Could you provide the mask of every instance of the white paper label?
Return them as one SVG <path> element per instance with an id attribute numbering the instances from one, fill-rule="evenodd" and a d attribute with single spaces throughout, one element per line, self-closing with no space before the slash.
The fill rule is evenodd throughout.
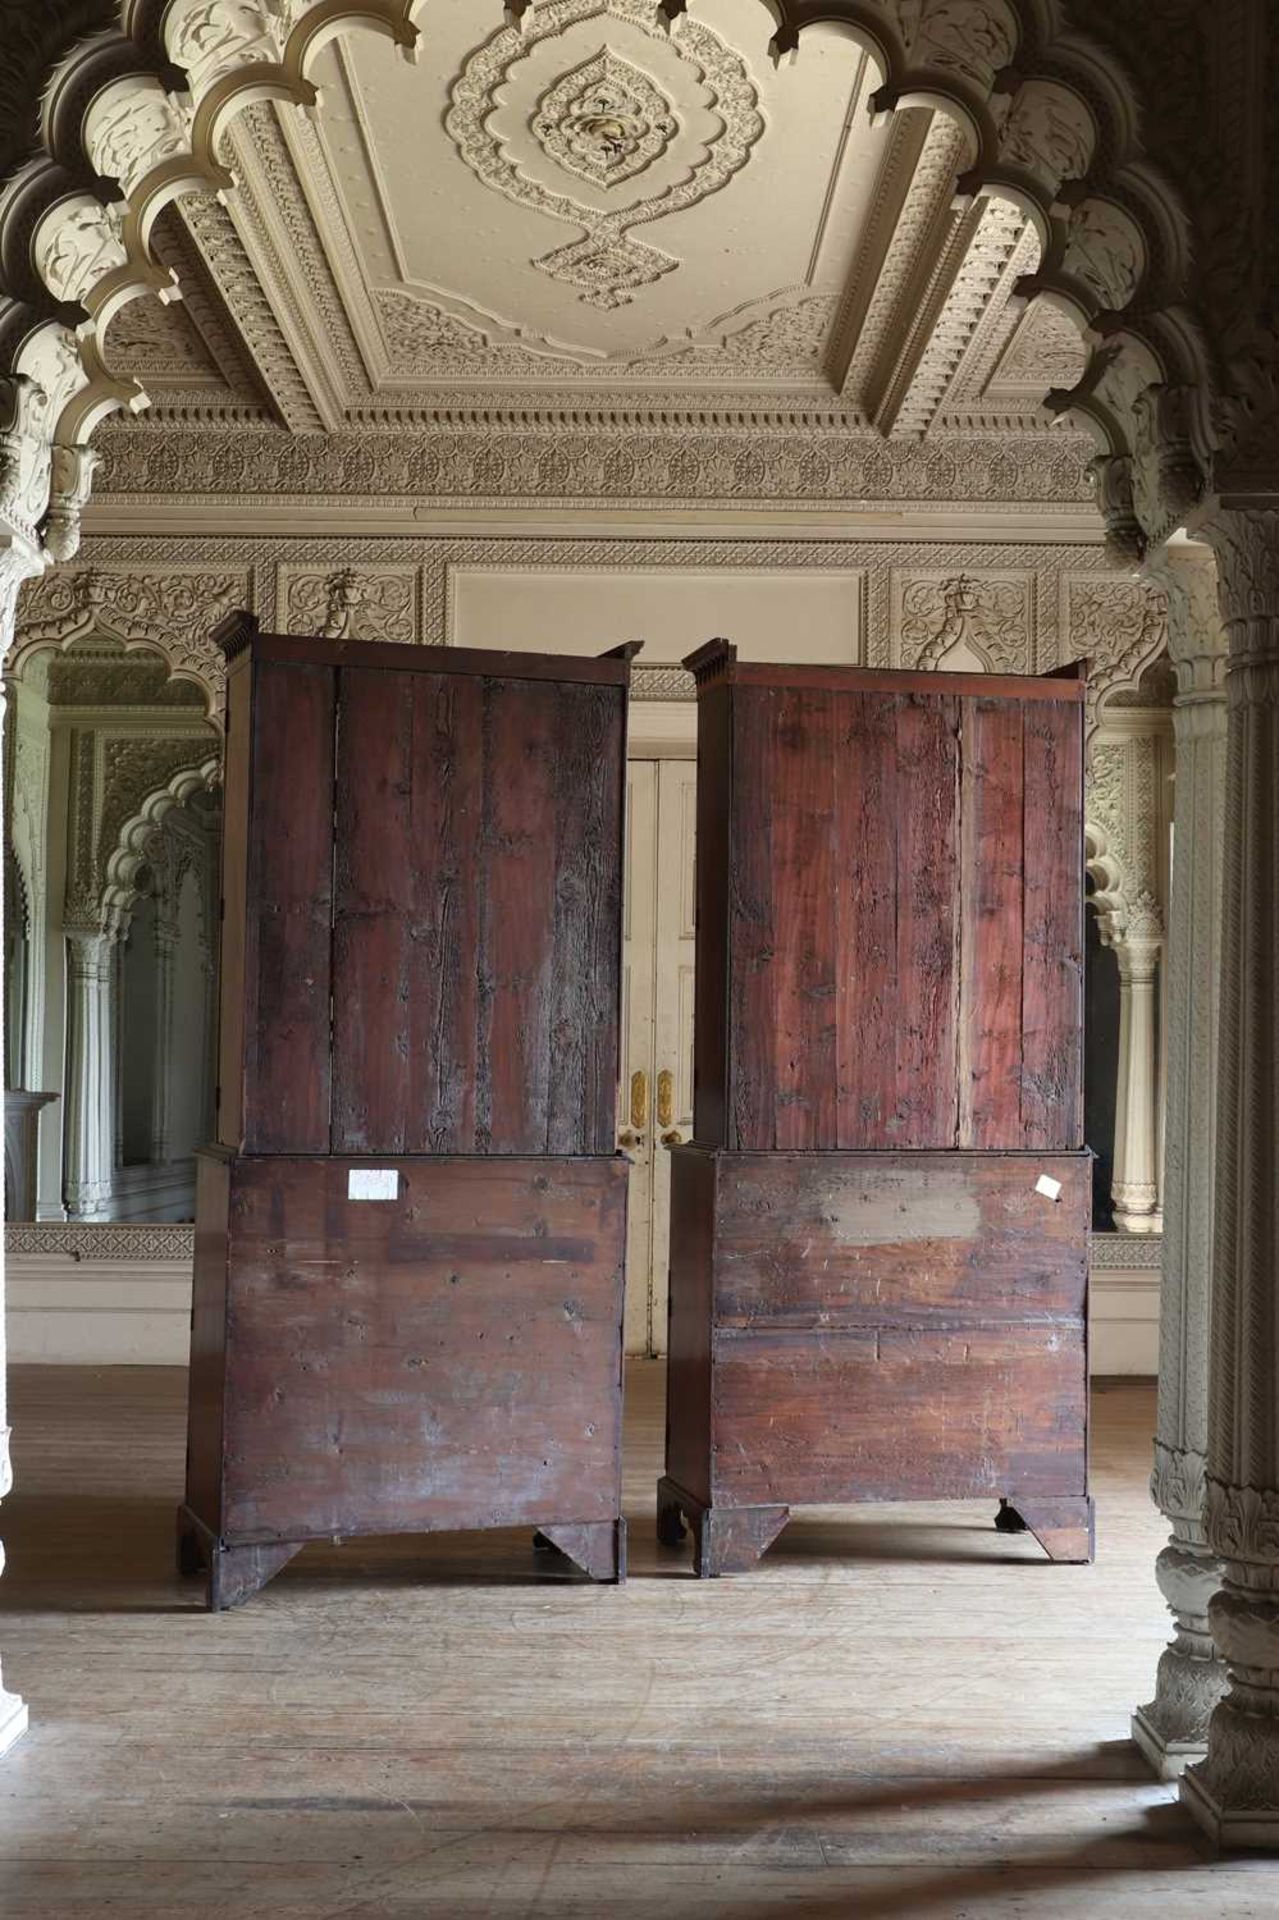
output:
<path id="1" fill-rule="evenodd" d="M 348 1200 L 393 1201 L 398 1198 L 399 1178 L 397 1169 L 351 1169 L 348 1173 Z"/>
<path id="2" fill-rule="evenodd" d="M 1062 1183 L 1045 1173 L 1039 1177 L 1036 1183 L 1035 1191 L 1054 1201 L 1059 1200 L 1062 1190 Z"/>

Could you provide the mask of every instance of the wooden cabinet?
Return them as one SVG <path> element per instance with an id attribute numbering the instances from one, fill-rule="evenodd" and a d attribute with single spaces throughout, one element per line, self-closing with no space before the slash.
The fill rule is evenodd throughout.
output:
<path id="1" fill-rule="evenodd" d="M 625 1534 L 620 1509 L 621 1325 L 626 1226 L 626 1164 L 614 1151 L 620 991 L 622 811 L 629 648 L 598 661 L 266 636 L 241 615 L 218 630 L 229 661 L 218 1140 L 199 1168 L 187 1501 L 179 1518 L 183 1562 L 207 1567 L 213 1607 L 245 1599 L 309 1538 L 529 1523 L 596 1578 L 622 1578 Z"/>
<path id="2" fill-rule="evenodd" d="M 691 659 L 699 695 L 696 1145 L 674 1149 L 667 1472 L 658 1495 L 661 1532 L 673 1540 L 689 1518 L 704 1574 L 750 1564 L 781 1528 L 791 1504 L 999 1494 L 1002 1526 L 1030 1526 L 1056 1558 L 1091 1558 L 1092 1507 L 1087 1494 L 1086 1260 L 1091 1167 L 1082 1142 L 1083 684 L 1078 676 L 1025 679 L 748 665 L 717 642 Z"/>

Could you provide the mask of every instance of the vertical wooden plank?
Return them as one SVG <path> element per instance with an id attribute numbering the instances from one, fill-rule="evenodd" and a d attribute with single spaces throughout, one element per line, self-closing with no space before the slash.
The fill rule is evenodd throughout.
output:
<path id="1" fill-rule="evenodd" d="M 955 1146 L 957 1134 L 956 1014 L 958 957 L 958 702 L 954 697 L 913 694 L 902 701 L 897 717 L 899 806 L 898 823 L 896 1064 L 898 1109 L 895 1145 L 913 1148 Z"/>
<path id="2" fill-rule="evenodd" d="M 1072 1148 L 1082 1144 L 1081 1026 L 1082 1016 L 1082 707 L 1074 703 L 1034 703 L 1026 705 L 1023 724 L 1025 851 L 1021 1114 L 1022 1144 L 1028 1148 Z"/>
<path id="3" fill-rule="evenodd" d="M 237 1151 L 244 1140 L 245 1109 L 246 986 L 256 975 L 256 923 L 247 913 L 252 743 L 252 663 L 245 654 L 232 667 L 228 676 L 224 787 L 223 842 L 221 864 L 221 920 L 219 946 L 219 984 L 218 1083 L 216 1140 Z"/>
<path id="4" fill-rule="evenodd" d="M 253 777 L 250 836 L 256 907 L 256 965 L 249 1006 L 246 1051 L 246 1148 L 252 1152 L 327 1153 L 330 1139 L 330 1029 L 335 673 L 328 667 L 260 663 L 255 667 Z"/>
<path id="5" fill-rule="evenodd" d="M 962 925 L 960 980 L 959 1068 L 960 1147 L 1016 1149 L 1020 1145 L 1023 898 L 1023 702 L 969 698 L 962 702 L 961 867 L 959 894 Z"/>
<path id="6" fill-rule="evenodd" d="M 774 1129 L 777 1148 L 808 1149 L 832 1148 L 837 1144 L 836 1003 L 837 879 L 834 852 L 837 713 L 834 698 L 824 690 L 794 690 L 777 694 L 771 749 L 772 883 L 776 905 L 772 975 L 775 1016 L 773 1065 Z"/>
<path id="7" fill-rule="evenodd" d="M 698 745 L 696 803 L 696 949 L 694 1027 L 694 1136 L 700 1145 L 721 1146 L 730 1144 L 728 1099 L 730 1000 L 730 882 L 729 877 L 733 690 L 722 681 L 699 692 L 697 712 Z"/>
<path id="8" fill-rule="evenodd" d="M 412 732 L 415 675 L 355 667 L 339 673 L 334 924 L 333 1153 L 404 1152 L 409 1091 L 410 916 L 413 910 L 420 862 L 434 855 L 415 846 L 411 825 L 413 779 Z"/>
<path id="9" fill-rule="evenodd" d="M 479 875 L 479 941 L 480 999 L 476 1105 L 476 1142 L 481 1152 L 528 1153 L 547 1151 L 550 997 L 555 905 L 557 706 L 561 691 L 554 683 L 489 679 L 484 682 L 483 755 L 484 800 Z"/>
<path id="10" fill-rule="evenodd" d="M 770 689 L 738 685 L 733 690 L 730 908 L 729 1144 L 734 1148 L 768 1150 L 776 1146 L 774 1066 L 776 1004 L 773 966 L 775 947 L 772 841 L 773 728 L 777 697 Z"/>
<path id="11" fill-rule="evenodd" d="M 410 1082 L 405 1151 L 416 1153 L 469 1153 L 477 1150 L 476 1087 L 480 993 L 477 968 L 479 851 L 483 802 L 483 680 L 456 674 L 416 674 L 413 703 L 411 837 L 420 869 L 410 929 L 409 968 Z"/>
<path id="12" fill-rule="evenodd" d="M 565 685 L 559 689 L 555 767 L 556 860 L 549 997 L 547 1142 L 550 1153 L 610 1152 L 614 1145 L 620 978 L 619 920 L 621 911 L 620 829 L 623 745 L 623 694 L 616 688 Z"/>
<path id="13" fill-rule="evenodd" d="M 897 1000 L 897 837 L 898 833 L 897 724 L 900 700 L 876 693 L 839 695 L 839 777 L 837 794 L 838 970 L 836 1003 L 838 1146 L 849 1148 L 885 1148 L 898 1143 L 896 1046 Z"/>

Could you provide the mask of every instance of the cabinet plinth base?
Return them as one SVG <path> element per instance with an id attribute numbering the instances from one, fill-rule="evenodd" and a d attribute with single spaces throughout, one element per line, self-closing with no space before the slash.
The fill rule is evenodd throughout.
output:
<path id="1" fill-rule="evenodd" d="M 667 1477 L 658 1481 L 658 1538 L 664 1545 L 678 1545 L 684 1539 L 684 1518 L 693 1532 L 695 1573 L 701 1579 L 750 1570 L 779 1536 L 790 1518 L 790 1507 L 771 1505 L 740 1507 L 704 1505 Z"/>

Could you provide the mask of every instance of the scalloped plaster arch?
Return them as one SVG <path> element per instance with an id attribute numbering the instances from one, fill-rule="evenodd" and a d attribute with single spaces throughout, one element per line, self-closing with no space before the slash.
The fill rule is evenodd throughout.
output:
<path id="1" fill-rule="evenodd" d="M 958 184 L 963 194 L 1008 196 L 1033 216 L 1045 253 L 1022 296 L 1052 298 L 1074 318 L 1089 346 L 1090 366 L 1078 388 L 1055 398 L 1059 409 L 1081 409 L 1110 459 L 1143 463 L 1154 471 L 1125 521 L 1124 538 L 1160 539 L 1175 524 L 1185 502 L 1163 503 L 1158 482 L 1166 466 L 1195 476 L 1194 495 L 1204 492 L 1213 454 L 1207 431 L 1213 373 L 1197 325 L 1184 325 L 1187 220 L 1174 192 L 1135 148 L 1136 103 L 1128 83 L 1102 50 L 1065 31 L 1056 0 L 964 0 L 928 0 L 908 10 L 901 0 L 760 0 L 773 22 L 775 54 L 796 53 L 804 32 L 818 26 L 845 32 L 873 57 L 884 78 L 871 103 L 878 114 L 921 103 L 947 112 L 965 131 L 972 161 Z M 138 399 L 107 373 L 99 342 L 107 320 L 126 301 L 150 292 L 173 293 L 171 276 L 150 256 L 150 234 L 161 209 L 186 191 L 235 192 L 219 151 L 224 131 L 240 108 L 264 98 L 316 106 L 308 68 L 319 49 L 344 31 L 379 31 L 412 58 L 429 11 L 425 0 L 171 0 L 158 11 L 123 0 L 120 28 L 68 53 L 52 77 L 57 98 L 84 101 L 79 130 L 87 169 L 120 185 L 122 214 L 85 191 L 58 199 L 35 225 L 31 261 L 50 298 L 73 294 L 89 317 L 74 336 L 84 382 L 60 408 L 50 440 L 66 448 L 83 446 L 104 414 Z M 1170 461 L 1164 443 L 1168 420 L 1137 422 L 1131 408 L 1153 370 L 1165 386 L 1201 388 L 1205 402 L 1178 415 L 1185 443 Z M 1134 393 L 1099 399 L 1098 357 L 1137 365 Z M 189 77 L 185 93 L 170 91 L 156 67 L 158 47 Z M 1066 114 L 1052 85 L 1073 91 L 1087 111 Z M 661 0 L 672 32 L 689 0 Z M 138 58 L 128 75 L 120 70 L 130 48 Z"/>
<path id="2" fill-rule="evenodd" d="M 1121 939 L 1130 914 L 1133 895 L 1132 883 L 1102 827 L 1093 821 L 1084 820 L 1085 872 L 1095 887 L 1088 903 L 1096 910 L 1102 945 L 1113 946 Z"/>
<path id="3" fill-rule="evenodd" d="M 47 650 L 68 651 L 80 640 L 107 639 L 122 645 L 126 653 L 143 652 L 158 656 L 165 662 L 169 679 L 197 686 L 205 699 L 205 717 L 220 734 L 224 723 L 224 673 L 210 643 L 209 672 L 203 672 L 191 660 L 189 642 L 179 651 L 170 633 L 139 615 L 124 616 L 94 596 L 91 583 L 65 614 L 42 620 L 17 622 L 14 644 L 2 663 L 5 674 L 20 678 L 35 655 Z"/>
<path id="4" fill-rule="evenodd" d="M 181 806 L 197 791 L 212 791 L 221 784 L 221 758 L 215 753 L 174 772 L 163 785 L 152 791 L 121 828 L 114 849 L 107 858 L 100 907 L 104 925 L 124 929 L 139 895 L 136 883 L 138 873 L 145 862 L 150 838 L 169 813 Z"/>

